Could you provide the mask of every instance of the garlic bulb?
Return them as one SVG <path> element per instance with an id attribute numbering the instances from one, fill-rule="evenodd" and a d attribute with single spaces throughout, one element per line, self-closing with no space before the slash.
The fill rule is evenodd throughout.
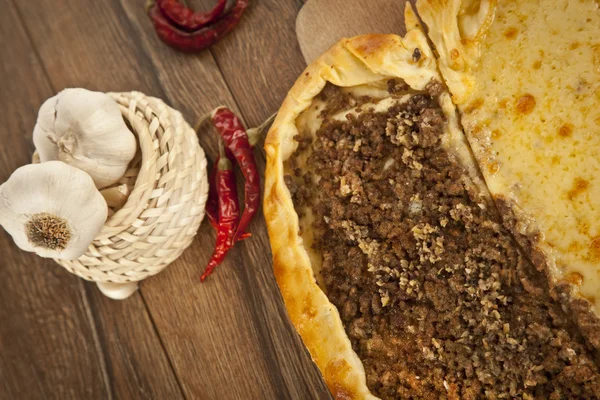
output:
<path id="1" fill-rule="evenodd" d="M 136 151 L 136 139 L 123 120 L 118 104 L 109 96 L 103 93 L 77 88 L 75 89 L 66 89 L 48 100 L 41 106 L 33 135 L 33 140 L 42 163 L 52 160 L 59 160 L 85 171 L 92 177 L 97 188 L 103 188 L 117 182 L 124 174 Z"/>
<path id="2" fill-rule="evenodd" d="M 59 161 L 51 161 L 46 163 L 26 165 L 16 170 L 6 182 L 0 186 L 0 224 L 13 238 L 18 247 L 26 251 L 34 252 L 43 257 L 63 259 L 76 259 L 83 254 L 102 228 L 107 218 L 108 209 L 105 200 L 96 188 L 90 176 L 83 171 Z"/>

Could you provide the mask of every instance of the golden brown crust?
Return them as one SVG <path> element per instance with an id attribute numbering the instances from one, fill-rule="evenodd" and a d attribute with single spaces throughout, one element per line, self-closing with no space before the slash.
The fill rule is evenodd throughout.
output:
<path id="1" fill-rule="evenodd" d="M 402 79 L 416 90 L 423 90 L 432 78 L 440 80 L 435 59 L 412 8 L 407 5 L 406 14 L 406 24 L 408 32 L 404 38 L 393 35 L 368 35 L 342 40 L 310 65 L 306 69 L 289 92 L 267 137 L 265 144 L 267 159 L 264 202 L 264 213 L 268 228 L 273 255 L 275 275 L 291 320 L 314 359 L 335 399 L 375 399 L 367 387 L 364 369 L 345 332 L 338 311 L 316 283 L 309 257 L 299 233 L 299 223 L 290 194 L 284 182 L 284 163 L 293 153 L 297 145 L 294 138 L 298 132 L 296 120 L 328 83 L 341 87 L 352 87 L 397 77 Z M 455 141 L 463 141 L 456 120 L 455 112 L 448 93 L 444 93 L 439 100 L 448 118 L 451 133 L 448 137 L 448 144 L 453 147 L 460 147 Z M 414 48 L 420 48 L 421 56 L 418 61 L 413 59 Z"/>

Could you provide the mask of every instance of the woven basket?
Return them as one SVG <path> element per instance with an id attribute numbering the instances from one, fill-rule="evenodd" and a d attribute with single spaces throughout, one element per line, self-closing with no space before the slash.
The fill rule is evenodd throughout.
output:
<path id="1" fill-rule="evenodd" d="M 101 289 L 103 283 L 125 284 L 142 280 L 161 271 L 178 257 L 191 243 L 203 218 L 208 190 L 205 154 L 200 146 L 195 132 L 178 111 L 174 110 L 158 99 L 136 92 L 124 93 L 108 93 L 120 106 L 123 117 L 137 137 L 139 144 L 138 154 L 131 164 L 130 168 L 120 182 L 131 184 L 133 189 L 125 205 L 107 220 L 103 228 L 85 253 L 78 260 L 54 260 L 70 272 L 88 280 L 98 282 Z"/>

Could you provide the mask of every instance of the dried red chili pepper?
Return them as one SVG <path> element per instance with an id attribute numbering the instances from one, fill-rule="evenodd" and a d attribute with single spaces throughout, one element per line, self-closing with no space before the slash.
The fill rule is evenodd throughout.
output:
<path id="1" fill-rule="evenodd" d="M 218 209 L 219 201 L 216 186 L 217 184 L 216 179 L 216 175 L 220 158 L 220 156 L 218 156 L 215 161 L 211 172 L 209 176 L 209 189 L 207 201 L 205 207 L 206 214 L 208 218 L 211 225 L 218 231 Z M 227 157 L 232 164 L 232 166 L 235 162 L 234 156 L 227 151 L 225 151 Z M 250 236 L 243 236 L 237 240 L 242 240 Z M 202 122 L 197 123 L 201 124 Z"/>
<path id="2" fill-rule="evenodd" d="M 208 218 L 211 225 L 218 231 L 218 196 L 216 188 L 216 174 L 220 158 L 216 158 L 213 168 L 209 176 L 209 189 L 208 196 L 205 207 L 206 214 Z"/>
<path id="3" fill-rule="evenodd" d="M 232 164 L 225 155 L 222 143 L 220 143 L 220 155 L 218 163 L 216 167 L 216 191 L 218 198 L 218 212 L 217 236 L 215 249 L 207 266 L 201 277 L 202 283 L 208 277 L 217 266 L 221 264 L 229 250 L 232 248 L 235 242 L 235 234 L 238 226 L 239 218 L 239 208 L 237 190 L 235 179 L 235 175 Z"/>
<path id="4" fill-rule="evenodd" d="M 231 111 L 224 107 L 216 108 L 212 113 L 211 118 L 214 125 L 225 142 L 228 149 L 234 156 L 245 178 L 244 190 L 245 194 L 244 205 L 244 209 L 236 234 L 236 239 L 242 236 L 260 206 L 260 178 L 256 164 L 246 131 L 238 117 Z"/>
<path id="5" fill-rule="evenodd" d="M 182 30 L 195 31 L 212 23 L 218 19 L 223 14 L 228 0 L 218 0 L 215 6 L 209 12 L 201 12 L 195 11 L 181 3 L 179 0 L 157 0 L 156 2 L 161 12 L 174 24 Z"/>
<path id="6" fill-rule="evenodd" d="M 233 8 L 211 24 L 193 32 L 188 32 L 181 29 L 170 22 L 161 11 L 159 6 L 156 3 L 148 9 L 148 14 L 153 22 L 156 32 L 160 39 L 168 45 L 179 50 L 186 52 L 196 52 L 208 48 L 230 32 L 236 27 L 240 20 L 242 15 L 248 4 L 248 0 L 237 0 Z"/>

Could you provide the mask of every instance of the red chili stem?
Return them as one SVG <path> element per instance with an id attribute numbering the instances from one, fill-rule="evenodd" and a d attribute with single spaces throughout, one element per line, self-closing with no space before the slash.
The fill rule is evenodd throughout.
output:
<path id="1" fill-rule="evenodd" d="M 217 165 L 216 180 L 216 187 L 219 204 L 219 213 L 216 244 L 215 249 L 204 272 L 201 277 L 201 281 L 204 282 L 217 266 L 221 264 L 228 252 L 233 246 L 235 242 L 235 235 L 239 220 L 239 208 L 235 175 L 230 161 L 225 155 L 221 143 L 219 161 Z"/>
<path id="2" fill-rule="evenodd" d="M 198 134 L 203 125 L 210 119 L 210 113 L 207 113 L 199 118 L 195 124 L 194 127 L 194 131 Z"/>
<path id="3" fill-rule="evenodd" d="M 155 30 L 159 38 L 168 45 L 183 52 L 196 52 L 208 48 L 233 30 L 239 22 L 245 9 L 247 8 L 249 0 L 237 0 L 235 4 L 230 11 L 226 13 L 213 23 L 198 30 L 193 32 L 187 32 L 172 24 L 161 11 L 160 7 L 156 3 L 149 8 L 148 14 L 153 22 Z"/>
<path id="4" fill-rule="evenodd" d="M 157 4 L 160 10 L 168 20 L 177 26 L 179 29 L 191 32 L 196 31 L 216 21 L 223 13 L 227 4 L 227 0 L 218 0 L 214 7 L 209 12 L 201 12 L 195 11 L 183 4 L 178 0 L 157 0 Z"/>
<path id="5" fill-rule="evenodd" d="M 244 190 L 245 194 L 244 205 L 244 210 L 237 229 L 236 235 L 236 239 L 242 236 L 260 206 L 260 179 L 258 171 L 246 131 L 238 117 L 231 111 L 223 106 L 213 111 L 212 116 L 213 125 L 214 124 L 229 150 L 235 158 L 245 178 Z"/>
<path id="6" fill-rule="evenodd" d="M 269 128 L 274 121 L 277 115 L 277 112 L 269 117 L 262 124 L 257 127 L 248 129 L 247 132 L 249 142 L 251 147 L 255 147 L 260 141 L 264 135 L 265 131 Z"/>

